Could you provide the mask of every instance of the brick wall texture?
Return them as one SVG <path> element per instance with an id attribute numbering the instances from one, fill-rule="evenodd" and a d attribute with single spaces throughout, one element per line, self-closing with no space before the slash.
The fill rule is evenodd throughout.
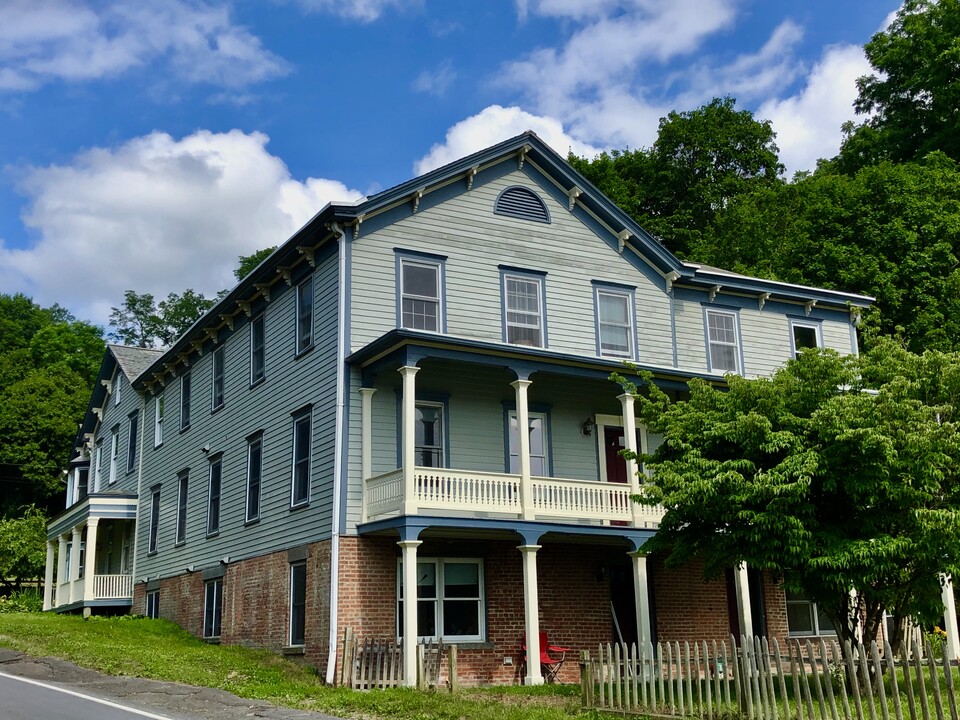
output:
<path id="1" fill-rule="evenodd" d="M 631 577 L 630 562 L 623 548 L 545 542 L 537 554 L 540 629 L 547 632 L 551 643 L 571 648 L 560 677 L 565 683 L 578 681 L 577 657 L 580 649 L 595 651 L 598 644 L 616 640 L 610 600 L 615 600 L 621 614 L 632 605 Z M 471 542 L 427 539 L 418 549 L 418 557 L 466 557 L 483 559 L 486 614 L 485 642 L 459 646 L 459 680 L 465 685 L 522 683 L 524 616 L 521 555 L 517 541 Z M 282 650 L 288 642 L 290 565 L 286 550 L 228 564 L 223 579 L 222 642 Z M 345 630 L 350 626 L 357 637 L 392 639 L 396 634 L 397 584 L 400 551 L 394 538 L 344 537 L 340 541 L 338 648 L 335 656 L 339 662 Z M 725 580 L 703 582 L 701 564 L 694 563 L 682 568 L 666 568 L 657 556 L 647 558 L 658 641 L 728 640 L 730 627 L 728 589 Z M 310 544 L 307 562 L 307 609 L 304 659 L 325 675 L 328 655 L 330 564 L 330 543 Z M 201 571 L 163 579 L 160 585 L 160 614 L 198 636 L 202 634 L 204 584 Z M 768 576 L 762 577 L 767 635 L 783 642 L 787 637 L 785 601 L 782 589 Z M 144 584 L 136 585 L 133 612 L 144 613 Z M 612 598 L 612 586 L 631 597 Z M 610 584 L 613 575 L 621 577 L 618 585 Z M 625 628 L 633 618 L 620 618 Z"/>

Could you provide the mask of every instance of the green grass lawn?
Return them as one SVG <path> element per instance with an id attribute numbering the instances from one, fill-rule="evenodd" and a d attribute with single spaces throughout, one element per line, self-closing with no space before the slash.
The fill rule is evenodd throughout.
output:
<path id="1" fill-rule="evenodd" d="M 551 720 L 598 717 L 596 713 L 580 712 L 579 686 L 508 687 L 464 690 L 454 695 L 444 691 L 423 692 L 407 689 L 361 692 L 324 686 L 315 672 L 266 651 L 204 643 L 170 622 L 129 617 L 81 619 L 77 616 L 31 613 L 0 613 L 0 646 L 12 648 L 37 657 L 52 656 L 69 660 L 81 666 L 114 675 L 126 675 L 223 689 L 244 697 L 264 700 L 280 705 L 314 710 L 348 717 L 455 720 L 480 717 L 495 720 Z"/>

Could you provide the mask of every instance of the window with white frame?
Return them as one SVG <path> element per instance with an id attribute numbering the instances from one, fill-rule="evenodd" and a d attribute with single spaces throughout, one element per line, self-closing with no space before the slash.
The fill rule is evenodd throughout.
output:
<path id="1" fill-rule="evenodd" d="M 544 316 L 544 278 L 539 276 L 504 272 L 502 280 L 503 286 L 505 339 L 507 343 L 533 347 L 545 347 Z"/>
<path id="2" fill-rule="evenodd" d="M 598 348 L 600 355 L 622 358 L 632 358 L 634 354 L 633 294 L 629 291 L 602 287 L 596 287 Z"/>
<path id="3" fill-rule="evenodd" d="M 160 486 L 155 486 L 151 491 L 150 520 L 149 524 L 148 553 L 156 553 L 158 549 L 158 539 L 160 506 Z"/>
<path id="4" fill-rule="evenodd" d="M 548 456 L 547 415 L 541 412 L 528 412 L 528 433 L 530 440 L 530 453 L 531 475 L 537 477 L 544 477 L 549 476 Z M 509 472 L 515 474 L 520 473 L 520 442 L 519 438 L 517 412 L 511 410 L 508 415 L 509 429 Z"/>
<path id="5" fill-rule="evenodd" d="M 469 558 L 419 558 L 417 564 L 417 622 L 419 639 L 442 639 L 446 642 L 476 642 L 484 640 L 484 586 L 482 560 Z M 401 561 L 398 567 L 397 596 L 398 600 L 397 623 L 397 636 L 403 638 L 403 577 Z"/>
<path id="6" fill-rule="evenodd" d="M 401 327 L 409 329 L 440 332 L 442 328 L 442 295 L 441 291 L 442 273 L 442 266 L 440 262 L 423 259 L 400 258 L 400 269 Z"/>
<path id="7" fill-rule="evenodd" d="M 207 535 L 212 535 L 218 533 L 220 528 L 220 516 L 222 477 L 222 458 L 218 457 L 210 461 L 208 479 L 207 525 L 206 530 Z"/>
<path id="8" fill-rule="evenodd" d="M 250 384 L 253 385 L 259 382 L 265 378 L 265 325 L 263 313 L 253 319 L 250 324 Z"/>
<path id="9" fill-rule="evenodd" d="M 222 598 L 223 590 L 223 578 L 219 578 L 205 582 L 203 637 L 207 639 L 219 638 L 221 634 Z"/>
<path id="10" fill-rule="evenodd" d="M 301 646 L 305 644 L 306 596 L 306 562 L 297 562 L 290 565 L 290 595 L 289 618 L 289 646 Z"/>
<path id="11" fill-rule="evenodd" d="M 262 460 L 262 434 L 248 439 L 248 451 L 246 497 L 246 507 L 245 522 L 252 522 L 259 519 L 260 515 Z"/>
<path id="12" fill-rule="evenodd" d="M 730 311 L 707 309 L 706 316 L 708 351 L 710 370 L 714 372 L 740 373 L 740 346 L 737 313 Z"/>
<path id="13" fill-rule="evenodd" d="M 162 392 L 155 397 L 155 440 L 154 438 L 155 447 L 159 447 L 163 442 L 164 401 L 165 394 Z"/>
<path id="14" fill-rule="evenodd" d="M 225 401 L 225 362 L 224 347 L 220 346 L 214 352 L 212 358 L 211 408 L 212 410 L 216 410 L 222 407 Z"/>
<path id="15" fill-rule="evenodd" d="M 291 508 L 307 504 L 310 496 L 310 466 L 311 444 L 311 416 L 309 411 L 294 418 L 293 437 L 293 458 L 291 500 Z"/>
<path id="16" fill-rule="evenodd" d="M 188 429 L 190 425 L 191 403 L 191 374 L 188 372 L 181 377 L 180 412 L 180 427 L 181 431 Z"/>
<path id="17" fill-rule="evenodd" d="M 113 384 L 114 400 L 116 406 L 119 406 L 121 401 L 122 379 L 121 372 L 117 370 L 114 380 Z"/>
<path id="18" fill-rule="evenodd" d="M 188 472 L 184 471 L 178 477 L 178 496 L 175 535 L 175 544 L 180 545 L 184 543 L 186 539 L 186 527 L 188 500 L 188 491 L 189 479 Z"/>
<path id="19" fill-rule="evenodd" d="M 128 434 L 127 459 L 126 471 L 130 472 L 134 470 L 136 466 L 138 438 L 139 413 L 136 411 L 129 415 Z"/>
<path id="20" fill-rule="evenodd" d="M 444 439 L 445 435 L 444 424 L 444 407 L 442 403 L 435 403 L 417 402 L 415 409 L 415 464 L 424 467 L 444 467 Z"/>
<path id="21" fill-rule="evenodd" d="M 821 330 L 820 324 L 815 322 L 808 322 L 800 320 L 790 320 L 791 332 L 791 338 L 794 357 L 799 357 L 804 349 L 810 348 L 815 349 L 822 347 Z"/>
<path id="22" fill-rule="evenodd" d="M 145 616 L 150 619 L 157 619 L 160 617 L 159 612 L 159 602 L 160 590 L 154 590 L 146 593 Z"/>
<path id="23" fill-rule="evenodd" d="M 314 288 L 313 276 L 312 275 L 297 286 L 296 311 L 296 353 L 299 354 L 309 349 L 313 343 L 313 322 Z"/>
<path id="24" fill-rule="evenodd" d="M 117 471 L 119 447 L 119 427 L 115 426 L 111 431 L 110 461 L 109 476 L 109 484 L 115 484 L 117 477 Z"/>
<path id="25" fill-rule="evenodd" d="M 95 448 L 94 459 L 94 492 L 99 492 L 101 488 L 102 476 L 102 461 L 103 439 L 97 441 Z"/>
<path id="26" fill-rule="evenodd" d="M 832 623 L 818 607 L 816 603 L 810 601 L 803 596 L 787 591 L 786 598 L 787 620 L 789 634 L 801 636 L 810 635 L 835 635 L 836 631 Z"/>

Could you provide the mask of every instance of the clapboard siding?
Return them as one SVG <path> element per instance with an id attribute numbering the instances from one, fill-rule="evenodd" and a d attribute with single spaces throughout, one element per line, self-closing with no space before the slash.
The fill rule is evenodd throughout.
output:
<path id="1" fill-rule="evenodd" d="M 849 321 L 844 322 L 834 321 L 824 321 L 822 325 L 822 338 L 824 347 L 835 350 L 841 354 L 850 354 L 855 353 L 857 349 L 853 344 L 851 338 L 851 326 Z"/>
<path id="2" fill-rule="evenodd" d="M 445 255 L 447 332 L 451 335 L 500 342 L 503 336 L 499 264 L 546 272 L 546 303 L 549 349 L 595 357 L 596 345 L 592 279 L 635 285 L 640 358 L 645 363 L 672 365 L 668 296 L 542 189 L 525 171 L 514 171 L 379 230 L 363 235 L 354 243 L 352 261 L 353 304 L 351 345 L 355 351 L 396 326 L 396 272 L 394 248 Z M 523 185 L 537 192 L 549 208 L 552 223 L 545 224 L 493 214 L 496 197 L 506 186 Z"/>
<path id="3" fill-rule="evenodd" d="M 136 410 L 140 415 L 140 433 L 143 429 L 142 398 L 131 387 L 130 381 L 118 367 L 113 382 L 113 387 L 121 385 L 119 406 L 115 401 L 115 392 L 107 395 L 103 411 L 103 417 L 94 431 L 94 449 L 90 457 L 89 489 L 92 493 L 94 489 L 94 469 L 97 442 L 102 444 L 101 479 L 100 492 L 120 492 L 135 493 L 137 489 L 137 466 L 132 472 L 127 472 L 127 457 L 129 434 L 129 417 Z M 116 483 L 109 486 L 110 470 L 110 456 L 112 432 L 115 427 L 119 429 L 116 475 Z"/>
<path id="4" fill-rule="evenodd" d="M 207 567 L 226 555 L 235 560 L 327 538 L 330 534 L 332 502 L 335 428 L 337 314 L 337 258 L 335 254 L 320 262 L 315 272 L 315 348 L 295 358 L 295 290 L 283 283 L 275 284 L 265 311 L 266 380 L 250 388 L 250 323 L 244 314 L 237 317 L 235 328 L 221 344 L 225 349 L 225 401 L 223 409 L 211 413 L 212 350 L 208 349 L 191 363 L 191 427 L 179 433 L 180 381 L 167 381 L 164 444 L 153 448 L 153 398 L 148 396 L 146 437 L 142 489 L 145 497 L 152 485 L 161 484 L 161 506 L 157 555 L 146 554 L 150 510 L 142 507 L 137 529 L 138 577 L 181 573 L 186 566 Z M 307 507 L 290 510 L 294 412 L 312 403 L 311 501 Z M 261 513 L 259 522 L 245 525 L 246 481 L 248 436 L 262 431 L 263 440 Z M 219 535 L 206 538 L 209 459 L 222 452 L 222 492 Z M 189 469 L 187 540 L 181 547 L 174 547 L 178 472 Z"/>

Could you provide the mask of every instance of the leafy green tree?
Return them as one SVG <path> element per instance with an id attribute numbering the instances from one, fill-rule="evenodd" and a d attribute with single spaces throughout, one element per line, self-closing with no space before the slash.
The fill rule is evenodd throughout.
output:
<path id="1" fill-rule="evenodd" d="M 960 350 L 960 167 L 941 153 L 933 153 L 920 163 L 881 163 L 848 175 L 820 171 L 790 184 L 766 187 L 735 199 L 718 219 L 714 231 L 697 246 L 696 257 L 703 262 L 789 282 L 862 292 L 877 297 L 877 304 L 864 318 L 867 344 L 880 335 L 901 336 L 911 350 Z"/>
<path id="2" fill-rule="evenodd" d="M 673 112 L 661 119 L 657 139 L 650 149 L 602 154 L 594 160 L 571 157 L 572 164 L 603 192 L 674 252 L 686 256 L 712 228 L 717 216 L 734 198 L 757 188 L 781 184 L 779 177 L 784 168 L 780 162 L 774 133 L 769 122 L 756 120 L 750 111 L 736 109 L 734 98 L 717 98 L 695 110 L 681 113 Z"/>
<path id="3" fill-rule="evenodd" d="M 664 440 L 652 457 L 643 458 L 654 477 L 642 488 L 642 502 L 663 505 L 667 513 L 647 549 L 665 553 L 668 566 L 703 558 L 708 578 L 740 563 L 783 575 L 787 589 L 802 593 L 821 607 L 846 641 L 856 644 L 856 626 L 862 614 L 865 638 L 875 638 L 885 610 L 929 622 L 941 615 L 940 573 L 960 570 L 960 433 L 957 425 L 960 396 L 960 355 L 931 352 L 914 355 L 887 341 L 862 358 L 841 357 L 832 352 L 806 351 L 770 378 L 751 379 L 729 376 L 729 390 L 720 390 L 701 380 L 689 383 L 689 398 L 674 402 L 651 382 L 643 393 L 636 393 L 639 417 Z"/>
<path id="4" fill-rule="evenodd" d="M 158 331 L 158 338 L 163 345 L 167 346 L 171 345 L 208 310 L 213 306 L 214 301 L 206 298 L 200 293 L 187 289 L 182 294 L 170 293 L 166 300 L 161 300 L 157 307 L 160 324 Z"/>
<path id="5" fill-rule="evenodd" d="M 34 366 L 40 368 L 62 364 L 79 375 L 86 387 L 92 387 L 99 371 L 105 347 L 101 328 L 82 321 L 52 323 L 38 330 L 30 340 L 29 353 Z"/>
<path id="6" fill-rule="evenodd" d="M 182 294 L 170 293 L 165 300 L 156 302 L 153 295 L 149 293 L 140 294 L 131 289 L 125 292 L 122 307 L 111 307 L 110 323 L 115 329 L 111 336 L 123 344 L 142 347 L 169 346 L 213 305 L 214 301 L 188 288 Z"/>
<path id="7" fill-rule="evenodd" d="M 27 508 L 17 517 L 0 519 L 0 583 L 17 588 L 26 580 L 31 580 L 42 576 L 45 564 L 45 546 L 47 517 L 33 506 Z"/>
<path id="8" fill-rule="evenodd" d="M 960 44 L 960 4 L 954 1 L 906 0 L 888 28 L 876 34 L 865 46 L 865 54 L 876 72 L 858 79 L 859 94 L 854 106 L 859 114 L 873 113 L 860 127 L 850 130 L 840 155 L 840 166 L 848 172 L 883 159 L 903 161 L 921 158 L 933 151 L 940 151 L 960 162 Z"/>
<path id="9" fill-rule="evenodd" d="M 237 282 L 241 280 L 251 272 L 264 260 L 277 249 L 276 245 L 259 250 L 247 256 L 240 255 L 238 259 L 238 265 L 234 272 Z"/>

